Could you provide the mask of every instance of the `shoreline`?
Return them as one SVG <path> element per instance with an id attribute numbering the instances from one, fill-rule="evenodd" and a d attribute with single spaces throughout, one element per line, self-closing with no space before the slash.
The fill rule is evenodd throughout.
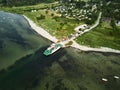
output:
<path id="1" fill-rule="evenodd" d="M 45 38 L 55 43 L 59 40 L 55 37 L 51 35 L 45 30 L 37 25 L 30 19 L 26 16 L 24 14 L 23 16 L 28 22 L 32 29 Z"/>
<path id="2" fill-rule="evenodd" d="M 73 43 L 71 46 L 71 47 L 76 48 L 83 51 L 90 51 L 101 52 L 105 52 L 116 53 L 120 54 L 120 50 L 118 50 L 106 47 L 94 48 L 86 46 L 80 45 L 76 42 L 74 40 Z"/>
<path id="3" fill-rule="evenodd" d="M 47 31 L 40 27 L 35 24 L 32 20 L 27 17 L 28 16 L 23 15 L 23 16 L 28 22 L 32 29 L 34 30 L 39 34 L 45 38 L 55 43 L 59 40 L 58 39 L 47 32 Z M 103 52 L 109 52 L 116 53 L 120 53 L 120 50 L 116 50 L 111 48 L 105 47 L 95 48 L 84 46 L 79 44 L 73 40 L 72 39 L 73 43 L 71 46 L 71 47 L 84 51 L 90 51 Z"/>

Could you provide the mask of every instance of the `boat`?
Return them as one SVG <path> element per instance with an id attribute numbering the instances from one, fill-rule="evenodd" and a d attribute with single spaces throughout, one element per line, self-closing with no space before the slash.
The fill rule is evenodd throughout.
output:
<path id="1" fill-rule="evenodd" d="M 58 43 L 53 43 L 44 51 L 44 55 L 46 55 L 47 56 L 52 54 L 58 50 L 62 47 L 62 44 Z"/>

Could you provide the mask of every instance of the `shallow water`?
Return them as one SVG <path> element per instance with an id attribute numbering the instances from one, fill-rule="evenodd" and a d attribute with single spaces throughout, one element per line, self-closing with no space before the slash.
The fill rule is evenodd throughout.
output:
<path id="1" fill-rule="evenodd" d="M 15 61 L 16 61 L 22 57 L 26 55 L 31 53 L 37 49 L 41 47 L 43 47 L 43 45 L 49 45 L 50 43 L 51 42 L 43 38 L 39 35 L 36 33 L 35 32 L 30 26 L 27 21 L 23 18 L 23 16 L 15 14 L 9 13 L 4 12 L 0 11 L 0 71 L 3 68 L 5 68 L 15 63 Z"/>

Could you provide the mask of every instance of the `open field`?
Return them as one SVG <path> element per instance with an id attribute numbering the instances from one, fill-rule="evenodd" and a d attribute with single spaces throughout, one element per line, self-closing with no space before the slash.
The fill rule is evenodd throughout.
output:
<path id="1" fill-rule="evenodd" d="M 84 22 L 78 22 L 77 20 L 73 19 L 68 19 L 64 17 L 62 17 L 58 14 L 53 11 L 49 10 L 47 10 L 48 14 L 47 12 L 46 14 L 46 10 L 39 10 L 39 11 L 32 13 L 30 12 L 24 13 L 26 16 L 30 18 L 36 23 L 45 29 L 51 34 L 54 36 L 55 36 L 59 39 L 63 38 L 64 37 L 68 37 L 71 35 L 69 34 L 75 33 L 74 28 L 79 25 L 83 23 Z M 42 15 L 46 18 L 38 20 L 35 18 L 40 17 L 40 15 Z"/>
<path id="2" fill-rule="evenodd" d="M 86 45 L 92 47 L 99 47 L 103 46 L 104 47 L 108 47 L 116 49 L 119 49 L 120 51 L 120 35 L 119 37 L 120 28 L 118 27 L 117 26 L 118 30 L 118 33 L 115 33 L 115 30 L 114 32 L 110 25 L 110 23 L 102 22 L 104 23 L 102 23 L 97 27 L 89 32 L 83 35 L 82 36 L 77 38 L 76 41 L 81 44 L 84 45 Z"/>
<path id="3" fill-rule="evenodd" d="M 31 10 L 35 10 L 46 9 L 50 8 L 52 6 L 53 7 L 59 4 L 56 3 L 55 1 L 55 3 L 51 3 L 47 4 L 48 3 L 43 3 L 35 5 L 24 6 L 20 6 L 16 7 L 15 6 L 11 7 L 1 7 L 0 10 L 6 11 L 7 12 L 11 12 L 15 13 L 22 14 L 25 12 L 31 12 Z"/>
<path id="4" fill-rule="evenodd" d="M 91 1 L 89 0 L 80 0 L 86 2 Z"/>

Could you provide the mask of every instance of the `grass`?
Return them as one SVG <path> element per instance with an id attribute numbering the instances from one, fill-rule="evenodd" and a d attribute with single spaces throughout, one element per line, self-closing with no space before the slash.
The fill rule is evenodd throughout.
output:
<path id="1" fill-rule="evenodd" d="M 86 2 L 91 1 L 89 0 L 80 0 Z"/>
<path id="2" fill-rule="evenodd" d="M 81 24 L 81 22 L 79 23 L 75 23 L 78 22 L 74 19 L 66 19 L 68 18 L 57 16 L 59 15 L 54 12 L 50 10 L 49 10 L 47 14 L 46 13 L 45 14 L 46 10 L 40 10 L 37 12 L 33 13 L 29 12 L 30 13 L 23 13 L 30 18 L 36 23 L 41 26 L 45 29 L 51 34 L 55 36 L 59 39 L 62 39 L 64 37 L 68 37 L 71 35 L 69 34 L 75 33 L 74 28 L 80 24 Z M 37 20 L 36 21 L 36 17 L 41 15 L 41 14 L 45 16 L 45 19 Z M 52 13 L 54 13 L 54 16 L 51 16 Z"/>
<path id="3" fill-rule="evenodd" d="M 85 34 L 80 37 L 79 36 L 76 40 L 79 44 L 86 45 L 92 47 L 107 47 L 111 48 L 118 49 L 120 50 L 120 42 L 119 44 L 120 40 L 120 37 L 116 34 L 114 32 L 110 26 L 110 24 L 108 23 L 103 22 L 101 25 L 102 26 L 99 26 L 89 32 Z M 120 29 L 118 29 L 119 30 L 120 32 Z"/>
<path id="4" fill-rule="evenodd" d="M 40 4 L 35 5 L 25 6 L 11 7 L 1 7 L 1 10 L 8 12 L 18 13 L 19 14 L 23 14 L 25 12 L 31 12 L 31 10 L 37 10 L 44 9 L 48 9 L 52 4 L 53 7 L 57 5 L 56 3 L 52 3 L 46 4 L 47 3 L 42 3 Z"/>
<path id="5" fill-rule="evenodd" d="M 30 18 L 31 19 L 37 24 L 44 28 L 45 29 L 51 34 L 55 36 L 59 39 L 62 39 L 64 37 L 68 37 L 70 34 L 75 32 L 74 29 L 77 26 L 82 23 L 84 22 L 80 22 L 80 24 L 77 20 L 77 24 L 75 19 L 67 19 L 64 17 L 60 17 L 59 14 L 58 14 L 52 10 L 50 10 L 50 6 L 52 5 L 53 7 L 59 5 L 55 3 L 51 3 L 47 4 L 42 3 L 42 4 L 28 6 L 16 7 L 8 8 L 10 7 L 2 7 L 1 10 L 14 13 L 23 14 Z M 36 17 L 39 17 L 41 14 L 45 16 L 45 19 L 37 20 Z M 31 12 L 32 10 L 36 10 L 36 12 Z M 48 8 L 48 13 L 46 13 L 46 11 Z M 54 14 L 53 16 L 51 15 Z"/>

